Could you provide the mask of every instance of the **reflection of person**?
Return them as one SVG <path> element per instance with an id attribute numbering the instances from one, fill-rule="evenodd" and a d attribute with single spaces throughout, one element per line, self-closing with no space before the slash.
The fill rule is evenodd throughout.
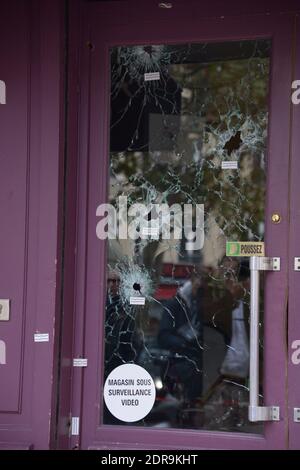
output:
<path id="1" fill-rule="evenodd" d="M 227 259 L 223 261 L 223 268 L 225 271 L 224 275 L 225 279 L 225 286 L 231 294 L 235 300 L 239 300 L 244 298 L 248 292 L 250 288 L 250 275 L 249 263 L 246 259 L 241 261 L 237 260 Z"/>
<path id="2" fill-rule="evenodd" d="M 250 287 L 250 274 L 248 261 L 234 262 L 228 259 L 227 264 L 230 269 L 234 271 L 234 275 L 230 275 L 225 281 L 225 286 L 232 296 L 233 300 L 233 306 L 231 314 L 231 335 L 230 346 L 227 351 L 221 370 L 222 375 L 231 376 L 242 379 L 246 379 L 249 371 L 249 309 L 245 302 L 245 297 L 247 297 Z"/>
<path id="3" fill-rule="evenodd" d="M 119 292 L 119 276 L 114 272 L 110 272 L 108 278 L 105 327 L 105 377 L 115 368 L 124 363 L 135 361 L 139 353 L 140 346 L 139 339 L 136 329 L 135 319 L 132 315 L 128 315 L 120 299 Z"/>
<path id="4" fill-rule="evenodd" d="M 212 272 L 212 276 L 219 279 L 219 285 L 214 284 L 205 283 L 203 306 L 204 316 L 204 323 L 210 327 L 218 330 L 224 337 L 226 344 L 230 344 L 232 336 L 232 311 L 237 308 L 239 301 L 243 302 L 245 325 L 248 332 L 249 328 L 249 303 L 250 275 L 249 264 L 247 260 L 240 261 L 238 258 L 224 258 L 217 273 Z"/>
<path id="5" fill-rule="evenodd" d="M 202 289 L 200 277 L 195 274 L 178 291 L 175 297 L 167 301 L 164 307 L 158 337 L 158 341 L 161 348 L 169 350 L 172 355 L 166 375 L 179 381 L 184 387 L 184 395 L 186 399 L 190 401 L 199 398 L 202 392 L 202 350 L 203 332 L 202 309 Z"/>
<path id="6" fill-rule="evenodd" d="M 119 291 L 119 286 L 120 280 L 117 273 L 112 271 L 108 273 L 106 306 L 105 327 L 105 362 L 104 381 L 111 371 L 124 363 L 135 362 L 139 354 L 141 346 L 136 330 L 135 318 L 126 313 L 126 309 L 120 300 Z M 103 422 L 106 424 L 124 424 L 112 415 L 104 403 Z"/>

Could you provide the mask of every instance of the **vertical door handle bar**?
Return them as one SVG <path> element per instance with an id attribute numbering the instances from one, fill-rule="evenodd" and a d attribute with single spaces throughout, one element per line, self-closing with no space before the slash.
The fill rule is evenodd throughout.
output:
<path id="1" fill-rule="evenodd" d="M 259 406 L 259 333 L 260 277 L 260 271 L 265 270 L 280 271 L 280 258 L 254 257 L 256 256 L 250 258 L 250 279 L 251 283 L 250 292 L 250 362 L 249 385 L 249 421 L 253 422 L 262 421 L 279 421 L 279 417 L 280 411 L 278 406 Z"/>

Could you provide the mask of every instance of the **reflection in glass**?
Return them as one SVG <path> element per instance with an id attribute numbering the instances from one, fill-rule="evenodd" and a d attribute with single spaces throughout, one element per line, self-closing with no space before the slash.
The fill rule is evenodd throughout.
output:
<path id="1" fill-rule="evenodd" d="M 262 432 L 261 425 L 248 423 L 249 321 L 249 264 L 247 259 L 226 257 L 225 241 L 264 241 L 265 165 L 268 113 L 267 105 L 268 93 L 270 41 L 265 41 L 178 45 L 157 45 L 116 47 L 111 50 L 111 114 L 109 202 L 118 210 L 119 230 L 116 237 L 108 241 L 107 289 L 105 335 L 105 378 L 116 367 L 124 363 L 136 363 L 148 370 L 156 383 L 157 399 L 154 408 L 144 420 L 134 425 L 249 432 Z M 176 214 L 186 204 L 204 206 L 204 244 L 198 249 L 190 249 L 196 229 L 196 219 L 178 235 Z M 145 204 L 149 210 L 135 218 L 130 211 L 134 204 Z M 175 207 L 169 218 L 157 210 L 159 203 Z M 120 423 L 104 408 L 103 424 Z M 119 236 L 127 219 L 134 237 Z M 132 297 L 144 297 L 145 305 L 131 304 Z M 154 232 L 144 231 L 145 224 L 155 228 Z M 165 228 L 170 228 L 170 238 L 163 237 Z M 224 168 L 224 162 L 230 162 L 231 169 Z"/>

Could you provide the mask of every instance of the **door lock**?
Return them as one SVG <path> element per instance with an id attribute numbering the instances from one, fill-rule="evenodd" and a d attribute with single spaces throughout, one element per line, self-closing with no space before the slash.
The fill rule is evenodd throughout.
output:
<path id="1" fill-rule="evenodd" d="M 279 224 L 281 221 L 281 217 L 279 213 L 273 213 L 271 217 L 272 222 L 275 224 Z"/>

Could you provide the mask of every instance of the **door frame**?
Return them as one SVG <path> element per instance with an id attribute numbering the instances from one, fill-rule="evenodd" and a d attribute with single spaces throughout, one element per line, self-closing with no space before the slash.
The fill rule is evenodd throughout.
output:
<path id="1" fill-rule="evenodd" d="M 300 423 L 294 421 L 294 408 L 300 408 L 300 376 L 299 372 L 300 364 L 292 360 L 293 353 L 295 353 L 294 341 L 300 341 L 300 291 L 299 287 L 300 273 L 294 270 L 294 258 L 300 256 L 300 248 L 299 244 L 300 234 L 300 210 L 299 206 L 300 196 L 300 187 L 299 183 L 300 167 L 300 104 L 292 106 L 291 114 L 292 118 L 291 135 L 290 160 L 290 173 L 290 229 L 289 238 L 290 242 L 289 253 L 289 303 L 288 326 L 288 378 L 289 432 L 289 448 L 293 450 L 300 450 Z M 293 52 L 294 57 L 293 64 L 293 80 L 300 80 L 300 18 L 297 14 L 295 29 L 296 42 Z M 298 361 L 300 361 L 300 354 L 297 354 Z"/>
<path id="2" fill-rule="evenodd" d="M 143 11 L 137 7 L 138 2 L 120 2 L 90 3 L 84 6 L 83 29 L 81 44 L 79 140 L 78 178 L 76 270 L 74 320 L 75 325 L 73 357 L 88 357 L 89 365 L 86 369 L 73 371 L 72 415 L 81 417 L 80 436 L 71 437 L 71 446 L 79 445 L 83 448 L 154 449 L 189 449 L 194 448 L 253 449 L 286 448 L 288 436 L 287 415 L 286 376 L 280 372 L 287 370 L 287 351 L 285 335 L 287 294 L 287 258 L 288 202 L 289 172 L 281 166 L 282 156 L 286 155 L 289 144 L 291 66 L 290 48 L 286 48 L 285 43 L 292 43 L 294 15 L 288 14 L 236 16 L 236 9 L 231 7 L 232 17 L 216 16 L 211 4 L 204 10 L 195 1 L 191 0 L 191 11 L 185 8 L 181 0 L 173 2 L 179 11 L 170 12 L 174 28 L 173 33 L 166 33 L 166 26 L 170 20 L 166 10 L 157 11 L 157 2 L 148 2 Z M 272 109 L 279 109 L 281 114 L 286 116 L 286 120 L 270 118 L 268 154 L 272 156 L 272 164 L 267 181 L 267 195 L 273 186 L 278 188 L 276 202 L 267 196 L 266 217 L 267 256 L 281 256 L 281 273 L 269 273 L 267 277 L 267 306 L 273 301 L 272 313 L 268 307 L 264 319 L 272 328 L 272 334 L 268 335 L 265 360 L 267 364 L 272 364 L 272 350 L 277 352 L 276 367 L 265 371 L 265 400 L 267 405 L 279 405 L 284 419 L 278 423 L 266 423 L 264 436 L 219 432 L 146 429 L 111 426 L 98 426 L 96 418 L 99 414 L 101 384 L 96 385 L 94 379 L 102 377 L 101 358 L 96 365 L 92 366 L 93 357 L 102 357 L 104 348 L 97 340 L 91 341 L 94 331 L 103 331 L 103 316 L 95 319 L 87 312 L 104 311 L 104 269 L 100 272 L 99 266 L 105 266 L 105 245 L 100 243 L 95 234 L 97 205 L 106 201 L 108 162 L 96 158 L 101 147 L 103 155 L 107 155 L 109 140 L 108 126 L 109 108 L 109 93 L 102 92 L 109 89 L 109 67 L 107 50 L 110 45 L 146 43 L 219 41 L 226 40 L 264 38 L 272 36 L 274 51 L 272 59 L 271 98 Z M 275 211 L 283 215 L 281 225 L 271 225 L 270 214 Z M 187 23 L 186 33 L 182 31 L 182 21 L 194 18 Z M 95 297 L 101 286 L 103 294 L 102 299 Z M 275 303 L 273 299 L 274 291 L 279 301 Z M 100 20 L 102 39 L 99 31 Z M 107 39 L 113 37 L 113 42 Z"/>

